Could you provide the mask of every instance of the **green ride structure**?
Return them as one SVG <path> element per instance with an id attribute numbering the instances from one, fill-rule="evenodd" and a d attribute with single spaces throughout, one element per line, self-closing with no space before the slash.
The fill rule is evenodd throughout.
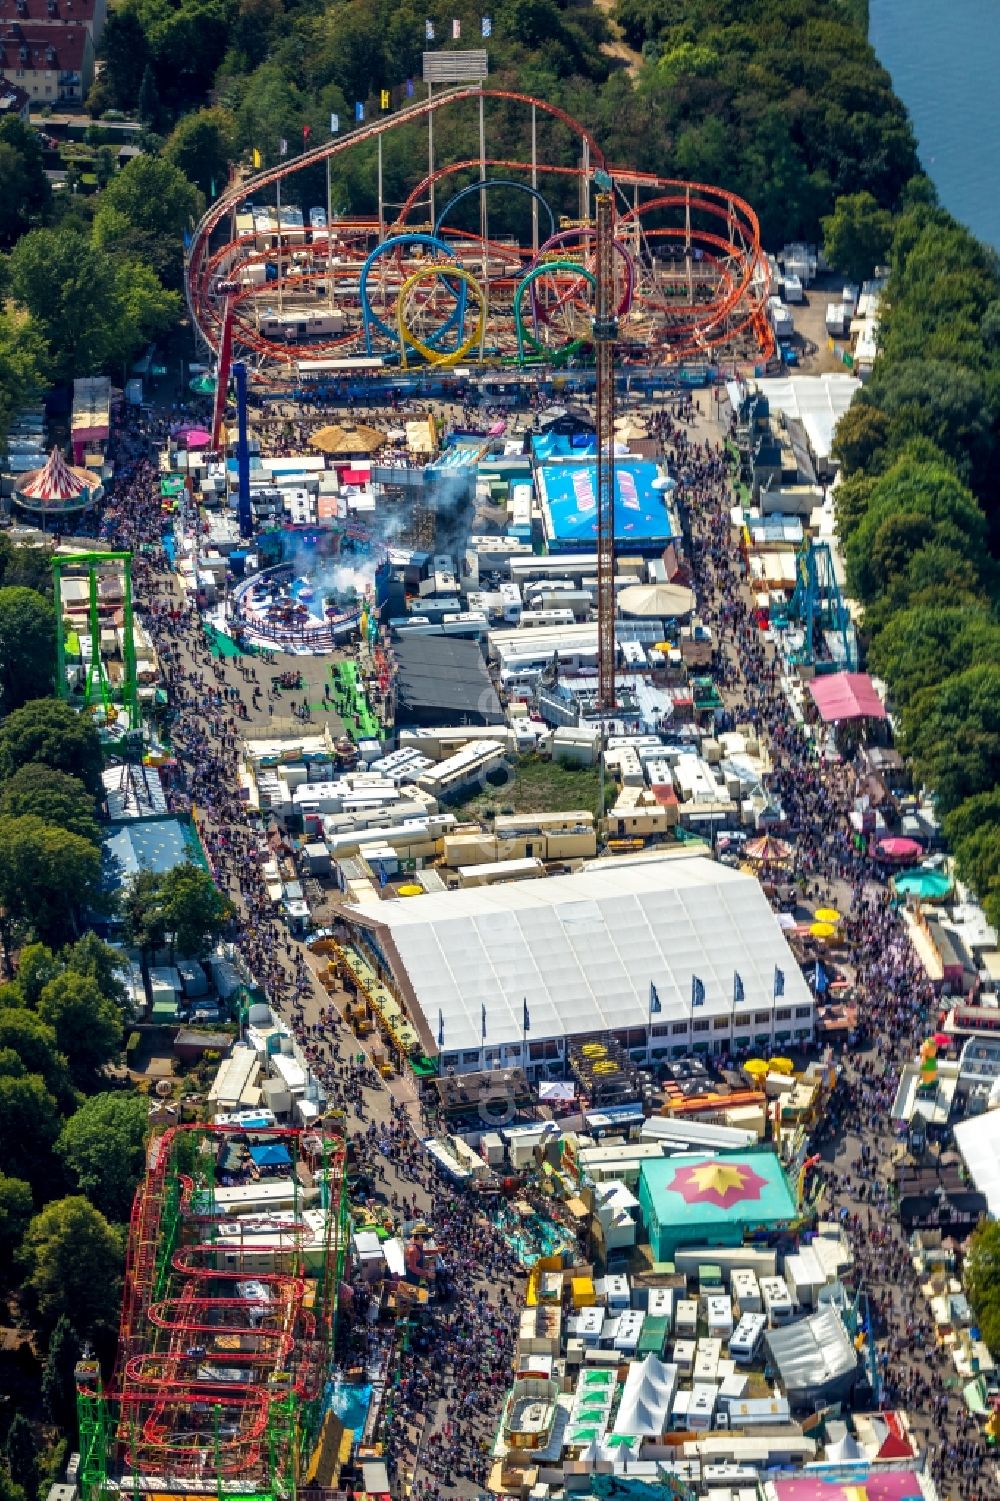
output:
<path id="1" fill-rule="evenodd" d="M 140 730 L 131 573 L 132 555 L 129 551 L 56 553 L 52 560 L 53 587 L 56 622 L 56 690 L 60 697 L 99 717 L 103 727 L 110 735 Z M 109 628 L 115 636 L 115 656 L 120 642 L 120 672 L 112 679 L 102 640 Z M 71 607 L 86 625 L 89 636 L 89 656 L 71 638 L 78 633 L 66 619 Z M 74 582 L 84 586 L 81 593 L 68 600 Z M 73 673 L 71 659 L 80 655 L 80 673 Z"/>
<path id="2" fill-rule="evenodd" d="M 135 1197 L 129 1230 L 117 1363 L 106 1385 L 96 1361 L 84 1358 L 76 1368 L 80 1446 L 81 1501 L 98 1501 L 107 1496 L 206 1497 L 293 1501 L 322 1431 L 332 1373 L 337 1300 L 347 1246 L 345 1139 L 322 1124 L 303 1129 L 241 1125 L 171 1127 L 149 1144 L 146 1176 Z"/>

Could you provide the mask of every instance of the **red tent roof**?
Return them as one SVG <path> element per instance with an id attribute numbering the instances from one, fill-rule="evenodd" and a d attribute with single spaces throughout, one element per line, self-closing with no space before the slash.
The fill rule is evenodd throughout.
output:
<path id="1" fill-rule="evenodd" d="M 843 672 L 813 679 L 809 684 L 809 691 L 824 722 L 831 723 L 854 719 L 869 718 L 881 720 L 886 719 L 886 710 L 868 674 L 853 674 Z"/>
<path id="2" fill-rule="evenodd" d="M 71 468 L 66 462 L 59 448 L 55 447 L 44 467 L 31 473 L 20 488 L 20 494 L 30 500 L 64 502 L 85 498 L 93 486 L 92 478 L 83 471 Z"/>

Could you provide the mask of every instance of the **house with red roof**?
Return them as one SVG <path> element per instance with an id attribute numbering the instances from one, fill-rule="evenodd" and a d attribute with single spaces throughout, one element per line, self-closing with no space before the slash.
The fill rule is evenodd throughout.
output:
<path id="1" fill-rule="evenodd" d="M 95 49 L 99 46 L 107 15 L 107 0 L 0 0 L 0 29 L 6 29 L 7 23 L 19 23 L 33 29 L 42 26 L 60 28 L 83 25 L 89 33 Z"/>
<path id="2" fill-rule="evenodd" d="M 82 104 L 93 82 L 95 61 L 94 42 L 90 32 L 82 22 L 71 22 L 61 25 L 6 20 L 0 24 L 0 74 L 27 93 L 33 104 Z"/>

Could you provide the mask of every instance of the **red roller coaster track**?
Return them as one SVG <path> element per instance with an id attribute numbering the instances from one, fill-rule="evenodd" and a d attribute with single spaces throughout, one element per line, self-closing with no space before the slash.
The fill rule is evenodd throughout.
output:
<path id="1" fill-rule="evenodd" d="M 135 1197 L 129 1234 L 118 1365 L 109 1393 L 117 1411 L 116 1434 L 120 1463 L 125 1471 L 184 1484 L 213 1476 L 263 1484 L 268 1463 L 267 1435 L 277 1402 L 315 1400 L 321 1391 L 331 1336 L 340 1229 L 337 1206 L 344 1163 L 343 1143 L 288 1128 L 254 1130 L 252 1139 L 285 1144 L 291 1153 L 290 1173 L 300 1173 L 296 1158 L 313 1161 L 319 1150 L 327 1173 L 328 1207 L 316 1227 L 295 1210 L 268 1214 L 251 1224 L 225 1215 L 210 1186 L 197 1191 L 193 1179 L 178 1168 L 176 1154 L 187 1133 L 196 1132 L 203 1151 L 215 1154 L 227 1140 L 244 1140 L 247 1133 L 234 1127 L 173 1127 L 151 1143 L 146 1178 Z M 303 1268 L 309 1252 L 316 1257 L 313 1302 Z M 297 1176 L 293 1183 L 294 1194 L 303 1192 Z"/>
<path id="2" fill-rule="evenodd" d="M 616 189 L 614 233 L 638 268 L 637 285 L 620 329 L 619 364 L 671 365 L 686 360 L 709 360 L 716 350 L 751 361 L 769 358 L 775 348 L 767 312 L 769 276 L 754 209 L 738 196 L 707 184 L 688 183 L 625 167 L 609 168 L 599 144 L 585 127 L 560 108 L 517 90 L 457 86 L 377 120 L 232 184 L 210 207 L 194 232 L 186 268 L 186 292 L 193 323 L 218 359 L 223 388 L 231 355 L 242 349 L 263 367 L 374 352 L 357 293 L 365 260 L 377 243 L 385 217 L 336 221 L 294 263 L 279 254 L 279 281 L 257 282 L 248 271 L 275 257 L 254 232 L 219 241 L 217 231 L 238 208 L 275 183 L 400 128 L 466 102 L 497 101 L 526 107 L 568 128 L 584 152 L 582 166 L 496 156 L 468 158 L 440 166 L 416 182 L 384 233 L 389 238 L 412 232 L 411 216 L 420 202 L 431 203 L 434 185 L 460 172 L 496 170 L 509 174 L 582 179 L 596 166 L 610 170 Z M 487 359 L 509 362 L 517 357 L 513 312 L 522 280 L 534 261 L 532 246 L 496 242 L 449 226 L 440 233 L 462 265 L 475 267 L 479 258 L 489 284 L 490 326 L 482 345 Z M 396 326 L 395 302 L 408 278 L 428 262 L 406 242 L 377 262 L 383 328 Z M 337 274 L 347 288 L 329 330 L 310 336 L 306 314 L 294 307 L 317 308 L 316 285 L 333 278 L 333 243 L 337 249 Z M 445 316 L 439 305 L 455 298 L 455 283 L 440 277 L 431 290 L 408 296 L 407 310 L 430 323 Z M 578 323 L 591 314 L 585 278 L 558 280 L 553 273 L 554 307 L 575 311 Z M 260 318 L 262 300 L 289 299 L 288 320 L 302 319 L 302 331 L 274 337 L 275 314 Z M 392 365 L 398 352 L 380 336 L 379 357 Z M 593 251 L 584 243 L 571 253 L 586 265 Z M 654 255 L 656 242 L 673 248 L 671 257 Z"/>

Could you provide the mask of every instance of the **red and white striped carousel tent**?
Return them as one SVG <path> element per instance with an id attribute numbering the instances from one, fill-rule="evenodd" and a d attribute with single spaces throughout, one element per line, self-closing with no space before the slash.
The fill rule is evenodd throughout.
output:
<path id="1" fill-rule="evenodd" d="M 98 499 L 102 486 L 97 476 L 68 464 L 59 448 L 54 447 L 44 467 L 28 474 L 18 489 L 17 499 L 27 510 L 65 512 L 85 509 Z"/>

